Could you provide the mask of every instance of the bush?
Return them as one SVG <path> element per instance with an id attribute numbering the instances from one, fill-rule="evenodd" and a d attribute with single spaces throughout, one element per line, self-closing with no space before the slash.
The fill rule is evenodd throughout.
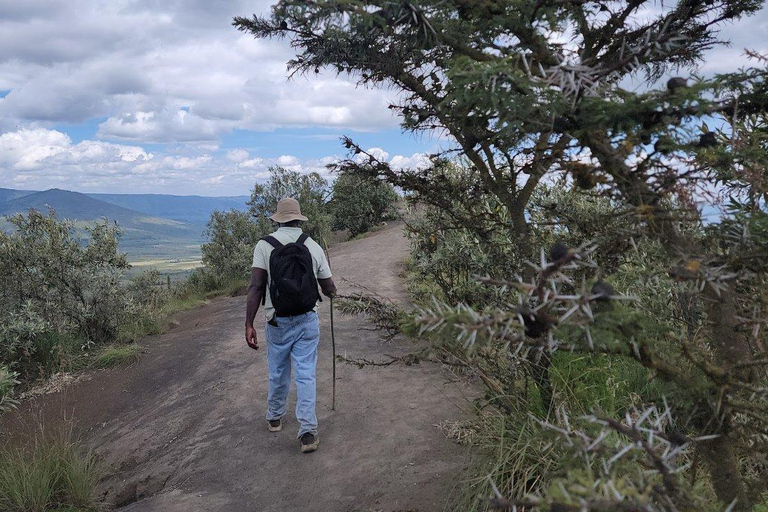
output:
<path id="1" fill-rule="evenodd" d="M 191 282 L 205 290 L 212 290 L 217 288 L 225 281 L 235 277 L 247 278 L 250 274 L 251 265 L 254 248 L 259 239 L 268 234 L 265 224 L 258 224 L 253 221 L 249 213 L 233 210 L 225 212 L 213 212 L 206 231 L 207 242 L 202 245 L 202 258 L 204 269 L 196 270 L 190 277 Z"/>
<path id="2" fill-rule="evenodd" d="M 341 172 L 333 183 L 333 197 L 329 204 L 333 217 L 333 222 L 332 226 L 334 230 L 348 230 L 353 237 L 365 232 L 384 221 L 394 218 L 395 214 L 396 203 L 399 197 L 392 186 L 379 180 Z"/>
<path id="3" fill-rule="evenodd" d="M 158 318 L 169 298 L 168 290 L 158 284 L 160 277 L 156 271 L 145 272 L 124 284 L 124 273 L 128 266 L 124 255 L 118 252 L 119 228 L 106 221 L 85 228 L 87 240 L 79 239 L 72 223 L 58 220 L 53 211 L 46 215 L 31 209 L 28 214 L 15 216 L 9 219 L 14 229 L 9 233 L 0 233 L 0 282 L 4 291 L 0 301 L 0 314 L 4 317 L 0 326 L 0 362 L 27 382 L 61 371 L 80 368 L 85 351 L 93 346 L 109 342 L 131 340 L 156 328 Z"/>
<path id="4" fill-rule="evenodd" d="M 105 221 L 86 228 L 89 240 L 85 244 L 76 238 L 71 222 L 57 220 L 53 211 L 46 215 L 31 209 L 27 215 L 17 215 L 8 219 L 15 230 L 10 233 L 0 233 L 0 281 L 4 293 L 0 301 L 0 313 L 7 317 L 21 315 L 29 328 L 32 317 L 52 330 L 74 330 L 88 340 L 100 342 L 113 337 L 125 311 L 125 297 L 120 286 L 120 279 L 124 270 L 128 267 L 125 256 L 117 251 L 119 232 L 117 227 Z M 29 343 L 28 339 L 19 339 L 18 343 Z"/>

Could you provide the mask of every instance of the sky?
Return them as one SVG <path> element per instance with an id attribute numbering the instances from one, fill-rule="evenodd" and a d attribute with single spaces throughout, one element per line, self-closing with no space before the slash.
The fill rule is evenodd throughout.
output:
<path id="1" fill-rule="evenodd" d="M 231 27 L 232 16 L 268 12 L 271 1 L 207 0 L 0 0 L 0 187 L 35 190 L 62 188 L 85 192 L 247 195 L 255 182 L 267 179 L 269 166 L 278 165 L 302 172 L 317 171 L 327 175 L 325 165 L 347 154 L 339 139 L 346 134 L 365 148 L 373 148 L 396 167 L 422 166 L 443 142 L 429 136 L 403 133 L 387 105 L 397 100 L 397 91 L 358 87 L 345 77 L 324 71 L 317 75 L 287 79 L 285 63 L 294 55 L 286 41 L 258 40 Z M 745 63 L 744 47 L 768 52 L 768 13 L 765 9 L 756 16 L 722 28 L 722 37 L 732 42 L 731 48 L 719 47 L 710 52 L 698 72 L 705 74 L 732 70 Z"/>

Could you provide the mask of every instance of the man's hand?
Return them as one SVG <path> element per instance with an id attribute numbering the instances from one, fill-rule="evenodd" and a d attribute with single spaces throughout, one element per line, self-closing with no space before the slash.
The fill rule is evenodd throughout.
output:
<path id="1" fill-rule="evenodd" d="M 328 297 L 332 299 L 336 296 L 337 290 L 332 278 L 325 279 L 317 279 L 323 294 Z"/>
<path id="2" fill-rule="evenodd" d="M 245 339 L 248 346 L 257 351 L 259 347 L 255 328 L 251 325 L 246 325 L 245 334 Z"/>

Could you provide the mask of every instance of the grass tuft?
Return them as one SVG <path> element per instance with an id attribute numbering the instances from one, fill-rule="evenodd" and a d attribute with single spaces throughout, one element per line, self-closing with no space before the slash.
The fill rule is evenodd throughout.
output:
<path id="1" fill-rule="evenodd" d="M 98 368 L 103 369 L 129 365 L 138 361 L 142 352 L 142 348 L 136 344 L 125 344 L 121 345 L 114 345 L 106 347 L 99 353 L 96 356 L 91 364 L 92 368 Z"/>
<path id="2" fill-rule="evenodd" d="M 491 482 L 495 483 L 504 496 L 522 499 L 528 494 L 539 490 L 559 464 L 560 457 L 542 431 L 543 427 L 537 422 L 522 408 L 514 414 L 507 415 L 486 410 L 477 418 L 474 426 L 464 425 L 464 430 L 471 429 L 472 460 L 467 480 L 458 488 L 453 510 L 465 512 L 484 512 L 488 510 L 488 499 L 494 495 Z"/>
<path id="3" fill-rule="evenodd" d="M 0 453 L 0 510 L 11 512 L 42 512 L 46 510 L 68 508 L 69 510 L 88 511 L 95 510 L 94 501 L 94 492 L 99 476 L 98 468 L 94 456 L 85 452 L 72 441 L 71 431 L 65 431 L 52 437 L 45 438 L 39 433 L 31 446 L 24 449 L 3 449 Z"/>

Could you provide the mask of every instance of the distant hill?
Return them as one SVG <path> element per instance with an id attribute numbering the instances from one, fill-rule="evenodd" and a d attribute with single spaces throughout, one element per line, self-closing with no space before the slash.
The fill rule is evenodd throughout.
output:
<path id="1" fill-rule="evenodd" d="M 87 194 L 91 197 L 156 217 L 161 217 L 196 225 L 206 225 L 212 212 L 217 210 L 221 211 L 233 209 L 244 211 L 248 209 L 246 203 L 250 196 L 209 197 L 199 196 L 182 196 L 155 194 Z"/>
<path id="2" fill-rule="evenodd" d="M 204 230 L 212 212 L 216 210 L 247 210 L 247 196 L 212 197 L 194 196 L 179 196 L 159 194 L 87 194 L 58 189 L 42 191 L 28 191 L 0 188 L 0 229 L 9 229 L 5 216 L 28 211 L 31 207 L 46 213 L 50 207 L 55 210 L 58 218 L 73 220 L 80 229 L 87 223 L 106 218 L 117 223 L 124 231 L 120 246 L 133 261 L 137 260 L 199 257 Z"/>
<path id="3" fill-rule="evenodd" d="M 0 188 L 0 203 L 1 203 L 38 192 L 38 191 L 17 190 L 13 189 Z"/>
<path id="4" fill-rule="evenodd" d="M 27 211 L 32 208 L 45 212 L 50 208 L 54 209 L 58 218 L 72 220 L 79 227 L 91 222 L 106 218 L 117 223 L 124 230 L 120 248 L 134 258 L 151 257 L 155 258 L 170 257 L 198 252 L 202 237 L 202 227 L 173 220 L 153 216 L 93 198 L 85 194 L 57 189 L 51 189 L 46 191 L 33 193 L 0 203 L 0 217 Z"/>

